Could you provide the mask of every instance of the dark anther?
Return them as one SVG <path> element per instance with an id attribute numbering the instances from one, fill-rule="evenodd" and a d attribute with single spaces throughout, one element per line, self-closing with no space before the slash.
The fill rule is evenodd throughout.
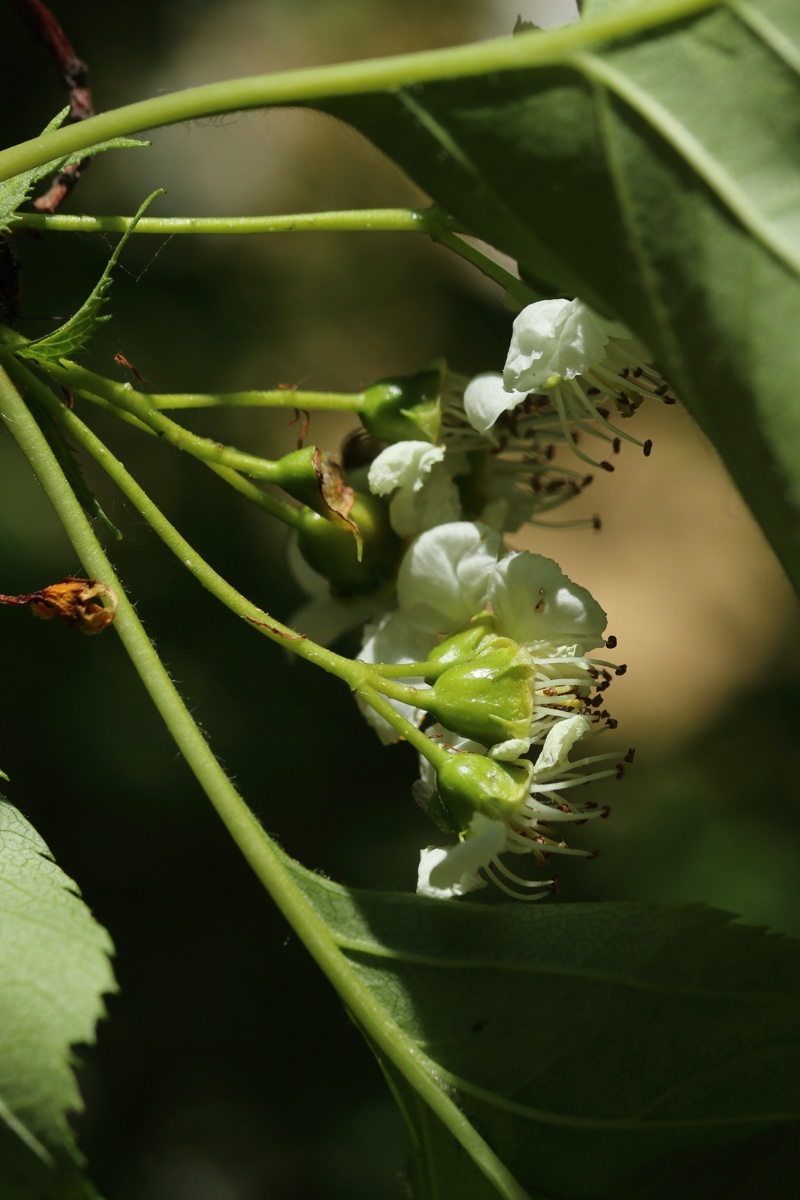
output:
<path id="1" fill-rule="evenodd" d="M 623 676 L 627 671 L 627 664 L 620 664 L 615 670 L 615 676 Z"/>
<path id="2" fill-rule="evenodd" d="M 599 465 L 604 470 L 608 472 L 613 472 L 614 470 L 613 465 L 606 461 L 602 461 Z"/>
<path id="3" fill-rule="evenodd" d="M 651 453 L 653 444 L 651 439 L 647 439 L 644 443 L 643 448 L 643 452 L 645 457 L 649 457 Z"/>
<path id="4" fill-rule="evenodd" d="M 635 754 L 635 748 L 630 748 L 624 757 L 624 761 L 630 764 L 633 763 Z"/>
<path id="5" fill-rule="evenodd" d="M 617 645 L 617 639 L 615 635 L 609 635 L 605 642 L 606 648 L 610 649 L 614 649 Z"/>

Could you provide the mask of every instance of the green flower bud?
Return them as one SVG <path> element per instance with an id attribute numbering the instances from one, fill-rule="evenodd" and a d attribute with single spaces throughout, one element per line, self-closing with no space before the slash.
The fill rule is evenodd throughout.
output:
<path id="1" fill-rule="evenodd" d="M 437 772 L 437 788 L 443 804 L 461 831 L 466 830 L 475 814 L 480 813 L 493 820 L 507 822 L 521 810 L 529 797 L 532 764 L 524 759 L 514 763 L 499 762 L 484 755 L 474 753 L 452 752 Z"/>
<path id="2" fill-rule="evenodd" d="M 441 725 L 465 737 L 489 746 L 514 739 L 523 739 L 529 735 L 533 712 L 532 679 L 534 675 L 534 665 L 529 653 L 509 638 L 489 635 L 474 655 L 465 662 L 452 666 L 436 679 L 430 695 L 426 694 L 425 706 Z"/>
<path id="3" fill-rule="evenodd" d="M 411 376 L 401 376 L 386 378 L 372 385 L 365 391 L 361 419 L 364 426 L 370 434 L 386 443 L 426 440 L 436 444 L 440 432 L 442 379 L 446 368 L 443 361 L 439 361 L 430 368 Z"/>
<path id="4" fill-rule="evenodd" d="M 275 463 L 275 473 L 270 481 L 278 485 L 289 495 L 328 520 L 335 526 L 346 531 L 357 540 L 358 531 L 351 513 L 353 502 L 353 490 L 345 484 L 341 468 L 338 463 L 316 447 L 305 447 L 284 456 Z"/>
<path id="5" fill-rule="evenodd" d="M 354 493 L 349 518 L 358 528 L 363 548 L 362 555 L 353 536 L 308 508 L 301 510 L 301 522 L 298 529 L 298 546 L 304 558 L 314 570 L 329 580 L 335 592 L 346 595 L 362 594 L 373 591 L 394 576 L 404 545 L 391 528 L 386 507 L 380 500 L 367 494 Z"/>

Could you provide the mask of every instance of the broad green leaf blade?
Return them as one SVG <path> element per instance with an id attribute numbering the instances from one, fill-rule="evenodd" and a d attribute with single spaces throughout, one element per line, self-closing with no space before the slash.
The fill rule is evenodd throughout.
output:
<path id="1" fill-rule="evenodd" d="M 797 587 L 800 583 L 800 339 L 796 335 L 800 298 L 800 7 L 794 0 L 738 0 L 673 4 L 604 2 L 572 29 L 516 36 L 513 67 L 497 69 L 501 43 L 487 43 L 488 74 L 413 79 L 382 94 L 341 96 L 313 103 L 357 126 L 473 232 L 516 258 L 526 274 L 551 293 L 579 294 L 602 311 L 621 317 L 639 335 L 718 449 Z"/>
<path id="2" fill-rule="evenodd" d="M 116 990 L 108 955 L 113 951 L 108 933 L 93 919 L 71 880 L 56 866 L 45 843 L 16 809 L 0 798 L 0 1060 L 0 1173 L 3 1200 L 18 1196 L 27 1200 L 41 1196 L 82 1200 L 96 1195 L 79 1170 L 79 1156 L 66 1114 L 82 1110 L 82 1104 L 72 1069 L 74 1044 L 93 1042 L 96 1022 L 104 1015 L 103 994 Z"/>
<path id="3" fill-rule="evenodd" d="M 673 1165 L 669 1159 L 752 1138 L 800 1117 L 800 1014 L 796 1001 L 800 979 L 800 943 L 731 923 L 728 915 L 699 907 L 667 908 L 646 904 L 487 906 L 349 891 L 292 866 L 295 879 L 385 1013 L 409 1039 L 407 1053 L 423 1057 L 433 1078 L 448 1092 L 512 1174 L 529 1191 L 575 1200 L 630 1195 Z"/>
<path id="4" fill-rule="evenodd" d="M 79 353 L 104 321 L 108 319 L 108 315 L 100 312 L 113 281 L 112 272 L 126 243 L 134 231 L 136 226 L 154 198 L 164 192 L 158 189 L 143 202 L 115 248 L 99 281 L 78 311 L 62 325 L 51 333 L 29 343 L 17 352 L 20 356 L 41 363 L 58 363 L 61 359 Z"/>

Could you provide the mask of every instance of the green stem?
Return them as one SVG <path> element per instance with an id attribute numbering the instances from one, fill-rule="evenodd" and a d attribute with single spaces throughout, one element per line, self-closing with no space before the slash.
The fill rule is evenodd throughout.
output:
<path id="1" fill-rule="evenodd" d="M 359 1024 L 471 1156 L 504 1200 L 527 1200 L 525 1192 L 438 1083 L 433 1065 L 412 1043 L 358 976 L 335 942 L 327 925 L 312 907 L 292 877 L 283 855 L 278 851 L 225 774 L 168 675 L 42 433 L 7 374 L 0 367 L 0 416 L 24 453 L 54 507 L 87 573 L 114 588 L 118 598 L 115 627 L 140 677 L 183 756 L 248 863 Z"/>
<path id="2" fill-rule="evenodd" d="M 228 112 L 279 105 L 321 102 L 332 97 L 359 95 L 396 90 L 425 82 L 488 75 L 492 72 L 569 64 L 583 50 L 617 38 L 640 34 L 669 22 L 693 17 L 722 4 L 725 0 L 652 0 L 646 5 L 614 7 L 611 11 L 570 26 L 453 48 L 252 77 L 194 87 L 131 104 L 58 129 L 0 152 L 0 181 L 110 138 Z"/>
<path id="3" fill-rule="evenodd" d="M 449 753 L 443 745 L 430 739 L 425 732 L 400 717 L 404 727 L 402 735 L 412 746 L 438 770 L 449 759 Z M 355 692 L 399 732 L 398 713 L 389 702 L 377 689 L 384 690 L 385 680 L 375 681 L 371 684 L 364 683 Z M 409 698 L 402 696 L 396 698 L 412 705 L 417 705 L 413 695 Z"/>
<path id="4" fill-rule="evenodd" d="M 45 385 L 17 361 L 13 360 L 8 366 L 9 375 L 34 398 L 103 469 L 167 547 L 202 585 L 236 615 L 244 618 L 270 639 L 341 679 L 385 716 L 401 737 L 410 742 L 435 765 L 442 757 L 442 750 L 377 694 L 383 693 L 416 707 L 425 707 L 417 702 L 424 697 L 424 691 L 387 680 L 373 665 L 343 657 L 295 632 L 249 601 L 216 572 L 196 551 L 165 517 L 145 492 L 109 450 L 72 410 L 66 408 Z"/>
<path id="5" fill-rule="evenodd" d="M 207 463 L 245 472 L 249 477 L 280 483 L 280 466 L 278 462 L 267 460 L 193 433 L 156 409 L 148 394 L 137 391 L 129 384 L 118 384 L 65 359 L 61 359 L 59 363 L 47 363 L 45 368 L 50 376 L 63 386 L 91 400 L 97 396 L 110 405 L 131 415 L 158 435 L 161 440 Z M 31 349 L 35 354 L 35 343 Z"/>
<path id="6" fill-rule="evenodd" d="M 446 231 L 436 239 L 439 244 L 453 251 L 480 270 L 485 276 L 498 283 L 509 293 L 517 298 L 525 306 L 537 298 L 535 293 L 524 282 L 471 243 Z"/>
<path id="7" fill-rule="evenodd" d="M 141 219 L 132 231 L 136 234 L 174 235 L 179 234 L 228 235 L 245 235 L 278 232 L 334 231 L 416 232 L 438 237 L 447 230 L 449 223 L 442 210 L 435 204 L 422 209 L 394 208 L 333 211 L 249 217 L 149 217 Z M 25 213 L 17 216 L 8 225 L 13 230 L 24 230 L 93 233 L 112 233 L 128 231 L 133 223 L 133 217 Z"/>
<path id="8" fill-rule="evenodd" d="M 220 407 L 263 407 L 334 411 L 352 413 L 363 412 L 365 398 L 363 393 L 337 393 L 304 391 L 290 387 L 270 390 L 250 390 L 228 393 L 170 393 L 164 394 L 148 393 L 147 397 L 159 411 L 177 409 L 190 409 Z"/>

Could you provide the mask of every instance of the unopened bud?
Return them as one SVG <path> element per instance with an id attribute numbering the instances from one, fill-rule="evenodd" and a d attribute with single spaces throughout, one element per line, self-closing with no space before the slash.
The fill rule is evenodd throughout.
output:
<path id="1" fill-rule="evenodd" d="M 316 447 L 306 447 L 285 455 L 275 463 L 275 474 L 271 481 L 277 484 L 289 495 L 357 539 L 359 533 L 355 520 L 351 515 L 354 493 L 345 483 L 341 468 L 336 461 Z"/>
<path id="2" fill-rule="evenodd" d="M 449 666 L 466 663 L 474 655 L 485 640 L 495 636 L 496 621 L 490 612 L 484 612 L 475 617 L 467 627 L 441 641 L 429 654 L 426 661 L 436 664 Z"/>
<path id="3" fill-rule="evenodd" d="M 426 694 L 426 707 L 441 725 L 465 737 L 489 746 L 516 739 L 523 739 L 529 734 L 533 712 L 532 681 L 534 674 L 534 665 L 529 653 L 510 638 L 489 635 L 475 654 L 465 662 L 452 666 L 436 679 L 430 694 Z"/>
<path id="4" fill-rule="evenodd" d="M 298 529 L 298 546 L 304 558 L 313 569 L 329 580 L 334 591 L 344 595 L 369 594 L 394 576 L 404 546 L 391 528 L 386 507 L 380 500 L 367 494 L 355 493 L 349 517 L 358 527 L 363 548 L 360 561 L 356 542 L 352 536 L 309 509 L 301 510 L 301 523 Z"/>
<path id="5" fill-rule="evenodd" d="M 476 812 L 494 820 L 507 822 L 521 810 L 529 796 L 532 765 L 527 759 L 513 763 L 499 762 L 484 755 L 474 753 L 452 752 L 437 772 L 437 789 L 445 808 L 451 815 L 460 830 L 466 830 Z"/>
<path id="6" fill-rule="evenodd" d="M 409 440 L 414 441 L 424 440 L 436 443 L 440 432 L 442 379 L 446 368 L 444 362 L 438 362 L 430 368 L 410 376 L 397 376 L 384 379 L 372 385 L 365 391 L 361 419 L 368 432 L 383 442 L 390 443 Z"/>

